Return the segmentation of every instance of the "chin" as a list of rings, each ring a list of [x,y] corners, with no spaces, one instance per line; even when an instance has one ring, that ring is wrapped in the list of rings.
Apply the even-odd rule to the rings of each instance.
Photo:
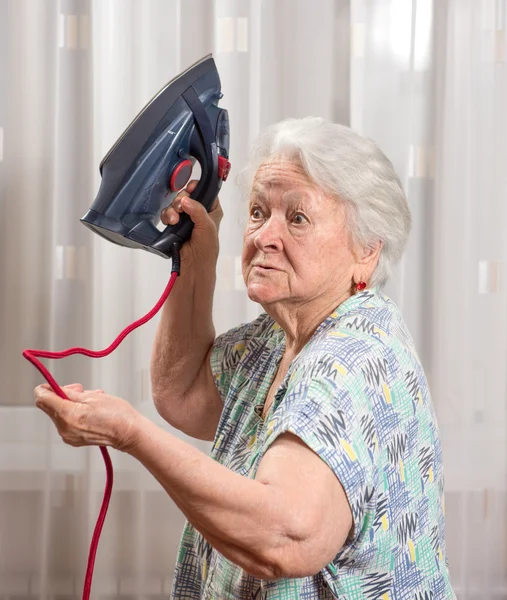
[[[255,284],[247,286],[247,292],[249,299],[262,305],[263,307],[279,300],[279,294],[269,286]]]

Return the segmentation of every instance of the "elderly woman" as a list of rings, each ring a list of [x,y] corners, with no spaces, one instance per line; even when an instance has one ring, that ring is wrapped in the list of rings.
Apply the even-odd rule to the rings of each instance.
[[[53,417],[66,443],[110,445],[137,458],[157,479],[188,518],[182,539],[173,584],[174,599],[400,599],[421,600],[454,598],[448,574],[444,536],[444,495],[441,445],[427,382],[410,335],[395,304],[379,291],[401,255],[410,230],[410,214],[402,188],[392,166],[375,144],[344,127],[313,118],[285,121],[267,129],[258,140],[244,175],[249,191],[249,216],[244,235],[242,266],[249,297],[265,310],[257,319],[215,338],[212,310],[221,210],[217,201],[209,214],[184,191],[162,217],[165,223],[176,223],[182,210],[191,217],[195,225],[191,240],[182,248],[182,275],[163,311],[152,354],[153,395],[159,413],[173,426],[193,437],[213,441],[211,458],[154,425],[122,399],[68,385],[69,402],[63,401],[42,385],[36,392],[38,405]]]

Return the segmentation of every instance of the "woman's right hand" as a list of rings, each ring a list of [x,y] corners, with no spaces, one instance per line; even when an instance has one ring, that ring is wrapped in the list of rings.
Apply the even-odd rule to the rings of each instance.
[[[190,194],[195,190],[199,180],[191,180],[185,189],[178,193],[170,206],[161,211],[161,221],[166,225],[174,225],[178,223],[180,218],[180,213],[184,212],[189,215],[194,225],[190,239],[183,244],[181,251],[182,261],[192,264],[198,264],[212,259],[215,263],[218,257],[219,245],[218,236],[219,226],[223,213],[217,196],[209,213],[202,204],[190,198]]]

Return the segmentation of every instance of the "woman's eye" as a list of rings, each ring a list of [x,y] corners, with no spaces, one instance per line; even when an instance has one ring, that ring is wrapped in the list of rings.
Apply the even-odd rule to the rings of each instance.
[[[250,213],[252,218],[255,220],[261,219],[263,215],[262,214],[261,210],[257,208],[253,208]]]
[[[303,214],[299,213],[296,213],[293,218],[293,222],[298,225],[300,225],[304,223],[307,219],[306,218]]]

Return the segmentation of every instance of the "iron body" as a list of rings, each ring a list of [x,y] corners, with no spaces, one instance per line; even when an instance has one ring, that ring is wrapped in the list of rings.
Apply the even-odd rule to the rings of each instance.
[[[191,235],[193,225],[187,214],[181,214],[179,224],[159,229],[161,210],[170,204],[178,192],[189,180],[195,160],[201,165],[201,177],[192,197],[203,204],[209,212],[222,183],[227,177],[230,166],[228,161],[229,143],[229,124],[227,110],[218,107],[218,101],[222,97],[220,80],[212,55],[202,59],[166,85],[144,108],[120,137],[99,165],[102,180],[96,199],[81,220],[88,227],[103,237],[119,245],[144,249],[164,257],[170,257],[173,243],[186,241]]]

